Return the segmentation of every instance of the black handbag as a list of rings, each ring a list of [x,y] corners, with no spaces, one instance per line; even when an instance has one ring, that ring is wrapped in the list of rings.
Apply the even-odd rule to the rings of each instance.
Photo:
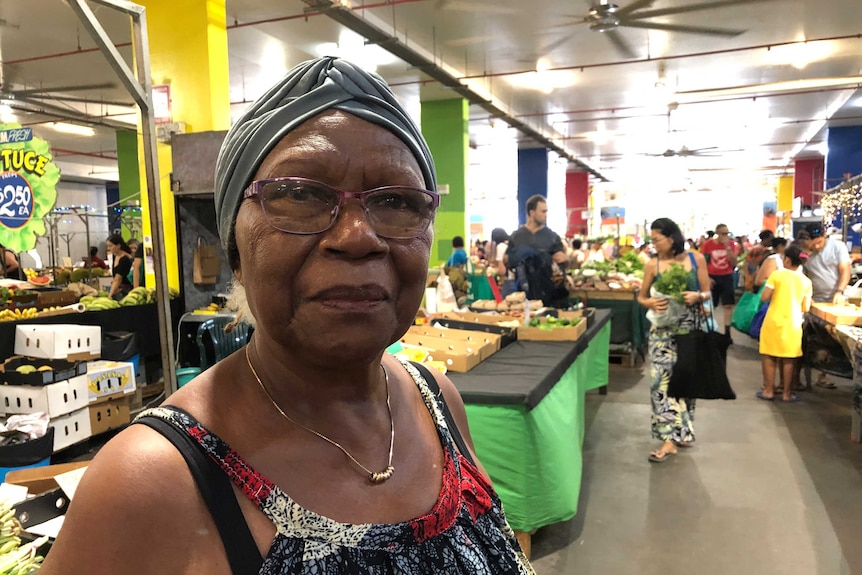
[[[726,355],[730,341],[727,335],[714,331],[708,323],[702,305],[697,316],[698,321],[693,330],[674,336],[677,352],[677,359],[673,367],[667,393],[668,397],[691,399],[736,399],[736,395],[732,389],[726,374]],[[693,268],[697,274],[697,267],[692,257]],[[704,326],[708,331],[702,331]]]

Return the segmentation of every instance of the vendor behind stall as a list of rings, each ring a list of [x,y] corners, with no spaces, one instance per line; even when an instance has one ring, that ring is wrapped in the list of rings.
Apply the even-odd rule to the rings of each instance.
[[[0,276],[9,279],[24,280],[25,278],[23,271],[20,267],[18,260],[15,254],[12,250],[7,249],[4,245],[0,244]]]
[[[132,260],[131,249],[120,234],[113,234],[107,240],[107,252],[113,255],[112,268],[113,277],[109,296],[118,299],[122,297],[132,289],[132,285],[128,278],[133,262]]]

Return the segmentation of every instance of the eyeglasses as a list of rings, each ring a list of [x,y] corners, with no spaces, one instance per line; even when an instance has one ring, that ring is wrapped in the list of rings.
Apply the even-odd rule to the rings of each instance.
[[[273,228],[289,233],[307,235],[325,232],[333,225],[346,198],[360,200],[369,225],[379,236],[391,239],[408,239],[415,238],[428,228],[433,219],[440,200],[437,193],[422,189],[403,186],[386,186],[360,192],[346,192],[314,180],[296,177],[284,177],[254,181],[245,191],[243,199],[257,196],[266,219]]]

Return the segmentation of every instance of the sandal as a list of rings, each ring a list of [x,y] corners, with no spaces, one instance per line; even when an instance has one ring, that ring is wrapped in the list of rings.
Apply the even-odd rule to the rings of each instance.
[[[659,463],[664,462],[668,459],[676,454],[676,452],[670,451],[663,451],[661,449],[654,451],[649,454],[649,461]]]
[[[826,379],[826,373],[821,372],[815,384],[819,387],[826,389],[837,389],[836,385]]]
[[[674,441],[674,445],[680,448],[684,448],[686,449],[694,447],[694,440],[687,440],[689,441],[678,442]]]
[[[771,396],[766,396],[763,394],[763,390],[758,390],[755,394],[757,398],[767,401],[773,401],[775,395]]]
[[[787,399],[783,399],[783,402],[790,403],[794,403],[799,402],[802,400],[795,394],[791,394],[790,398]]]

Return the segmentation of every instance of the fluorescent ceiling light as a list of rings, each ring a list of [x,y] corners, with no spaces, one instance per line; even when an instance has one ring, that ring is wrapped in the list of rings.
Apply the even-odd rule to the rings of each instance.
[[[862,85],[862,76],[850,76],[846,77],[836,77],[816,78],[764,84],[746,85],[733,87],[677,92],[677,101],[681,103],[691,102],[703,99],[722,98],[740,96],[754,96],[772,93],[812,90],[821,88],[850,87]]]
[[[53,122],[46,124],[56,131],[76,135],[91,137],[95,135],[95,130],[90,127],[74,124],[62,122]]]
[[[789,65],[799,69],[803,69],[810,64],[828,59],[837,51],[837,44],[832,41],[819,41],[807,42],[804,36],[800,36],[795,43],[773,46],[766,52],[764,60],[767,65]]]

